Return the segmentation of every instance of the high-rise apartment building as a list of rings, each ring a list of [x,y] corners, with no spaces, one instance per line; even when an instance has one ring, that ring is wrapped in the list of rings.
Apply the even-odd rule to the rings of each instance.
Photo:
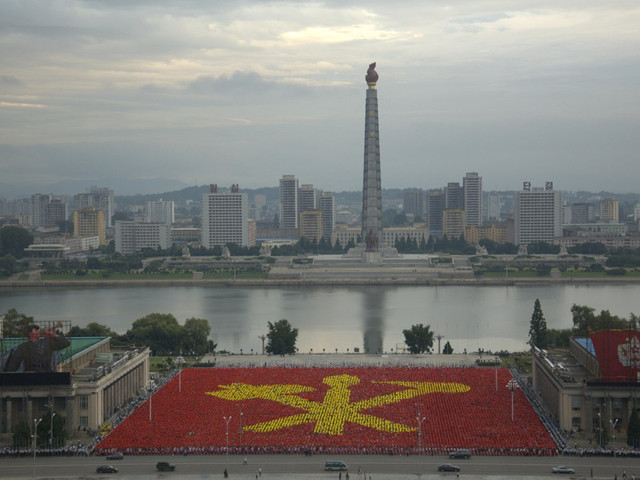
[[[330,241],[333,229],[335,228],[336,220],[335,198],[332,192],[321,192],[319,199],[319,208],[322,213],[322,236],[325,240]]]
[[[318,193],[316,189],[310,184],[305,184],[300,187],[299,192],[299,212],[314,210],[318,208]]]
[[[442,233],[442,223],[445,200],[445,197],[443,191],[438,189],[428,191],[426,208],[427,206],[426,217],[427,225],[431,233]]]
[[[145,213],[145,221],[149,223],[163,223],[171,225],[175,222],[175,209],[173,201],[164,201],[161,199],[157,201],[150,201],[146,202]]]
[[[57,227],[60,222],[67,220],[67,205],[61,199],[50,194],[35,194],[31,196],[31,225],[33,229],[50,228]]]
[[[280,180],[280,229],[298,229],[299,199],[299,192],[298,179],[296,179],[294,175],[284,175]]]
[[[405,214],[409,214],[414,216],[414,218],[424,218],[424,212],[425,214],[424,206],[424,190],[417,188],[412,189],[404,192],[403,197],[403,209]]]
[[[202,195],[202,243],[205,248],[212,248],[216,246],[223,246],[232,243],[242,246],[253,246],[249,243],[248,220],[248,198],[246,193],[239,193],[237,185],[233,185],[230,191],[218,191],[217,185],[210,185],[210,193]]]
[[[531,188],[530,182],[525,182],[523,190],[516,192],[515,205],[514,242],[518,245],[526,245],[537,242],[553,243],[554,237],[562,236],[562,196],[560,191],[553,191],[553,182],[546,182],[545,188]]]
[[[444,207],[446,209],[459,209],[464,210],[465,205],[464,202],[464,188],[457,182],[449,182],[444,189],[445,200]]]
[[[600,221],[613,222],[619,222],[619,202],[611,198],[603,198],[600,203]]]
[[[73,210],[81,210],[87,207],[92,207],[98,210],[102,210],[105,215],[106,226],[112,226],[112,218],[115,209],[114,204],[114,195],[113,191],[107,188],[103,188],[91,186],[86,193],[75,194],[73,201]]]
[[[466,222],[467,226],[482,226],[482,178],[475,172],[468,172],[463,179],[463,187],[464,207],[466,218]]]
[[[85,207],[84,209],[74,211],[73,219],[74,225],[73,237],[98,237],[99,241],[99,245],[106,245],[106,224],[104,211],[95,209],[94,207]]]

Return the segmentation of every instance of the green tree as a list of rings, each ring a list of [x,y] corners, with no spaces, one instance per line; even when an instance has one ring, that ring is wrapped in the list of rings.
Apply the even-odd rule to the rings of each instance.
[[[544,318],[539,299],[536,299],[534,305],[534,310],[531,317],[529,336],[529,345],[533,347],[537,347],[542,349],[546,349],[548,345],[547,342],[547,327],[545,318]]]
[[[443,348],[443,354],[451,354],[453,353],[453,349],[449,341],[447,341]]]
[[[634,404],[634,408],[632,408],[627,429],[627,445],[637,449],[640,445],[640,419]]]
[[[405,339],[405,343],[409,349],[410,353],[417,354],[429,352],[433,345],[434,332],[430,331],[430,325],[425,326],[422,324],[412,325],[411,329],[405,329],[403,332]]]
[[[4,316],[3,329],[2,333],[5,338],[12,337],[21,337],[25,336],[28,325],[33,324],[35,318],[18,312],[15,308],[13,308],[8,310]]]
[[[109,327],[95,322],[90,322],[87,326],[83,328],[78,326],[73,326],[69,332],[69,336],[74,337],[109,337],[113,335],[113,333]]]
[[[33,241],[33,235],[23,228],[14,226],[5,226],[0,229],[0,255],[5,255],[9,254],[17,258],[22,258],[24,255],[24,249],[28,247]]]
[[[204,355],[209,348],[208,339],[211,329],[208,320],[197,318],[190,318],[185,321],[184,329],[185,339],[184,348],[185,352],[192,352],[196,355]]]
[[[16,272],[16,268],[17,264],[16,259],[13,255],[9,254],[0,257],[0,276],[9,276]]]
[[[132,327],[126,334],[131,343],[137,345],[143,345],[149,347],[154,355],[166,355],[179,353],[184,339],[184,330],[173,315],[169,314],[152,313],[133,322]]]
[[[549,347],[562,348],[568,348],[570,343],[570,338],[572,337],[572,333],[571,329],[547,329],[547,344]]]
[[[267,344],[265,349],[268,353],[277,355],[294,354],[296,350],[295,346],[298,334],[298,328],[292,328],[287,319],[282,319],[274,323],[268,322]]]
[[[12,433],[13,435],[12,440],[14,448],[28,448],[32,445],[31,436],[30,425],[24,420],[20,420],[19,422],[12,426]]]

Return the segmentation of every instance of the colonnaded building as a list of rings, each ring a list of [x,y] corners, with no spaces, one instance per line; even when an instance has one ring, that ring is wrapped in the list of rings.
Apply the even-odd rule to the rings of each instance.
[[[533,349],[533,386],[548,410],[556,419],[560,428],[568,433],[570,443],[587,442],[595,446],[614,445],[618,447],[626,445],[629,420],[633,409],[640,409],[640,333],[633,330],[606,330],[592,333],[588,338],[571,338],[569,350],[549,350]]]
[[[69,440],[89,443],[87,432],[96,431],[109,427],[109,422],[123,407],[143,393],[149,385],[150,362],[148,348],[115,348],[111,346],[109,337],[63,337],[62,331],[68,331],[69,325],[60,327],[60,321],[55,326],[39,321],[42,330],[55,329],[56,337],[64,339],[64,348],[51,353],[50,365],[43,369],[32,367],[35,371],[28,371],[24,365],[33,363],[28,360],[18,362],[15,357],[29,341],[24,338],[0,338],[0,444],[10,444],[12,439],[12,428],[25,421],[32,432],[37,421],[52,412],[61,418]],[[45,342],[47,338],[46,332],[38,341]],[[52,351],[47,346],[40,351]]]

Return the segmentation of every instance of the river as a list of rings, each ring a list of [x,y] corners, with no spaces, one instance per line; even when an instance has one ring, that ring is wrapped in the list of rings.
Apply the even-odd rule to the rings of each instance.
[[[449,341],[455,353],[480,349],[518,351],[526,349],[530,321],[535,299],[539,297],[548,328],[570,328],[572,324],[570,309],[573,304],[585,305],[627,318],[632,312],[640,315],[640,285],[604,285],[505,286],[431,286],[275,287],[162,287],[40,288],[0,289],[0,313],[13,308],[38,320],[70,321],[73,325],[86,326],[90,321],[104,324],[119,333],[125,333],[136,319],[155,312],[173,314],[181,324],[193,317],[209,319],[211,327],[211,337],[221,350],[247,354],[260,352],[262,348],[261,336],[267,333],[267,322],[287,319],[299,332],[297,345],[301,353],[319,353],[364,351],[365,343],[369,352],[394,352],[404,348],[403,330],[419,323],[431,326],[432,331],[441,336],[441,347]]]

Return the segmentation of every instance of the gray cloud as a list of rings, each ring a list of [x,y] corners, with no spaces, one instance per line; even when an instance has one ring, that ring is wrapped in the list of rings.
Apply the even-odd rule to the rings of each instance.
[[[294,173],[305,182],[329,190],[359,189],[361,185],[365,74],[369,62],[378,61],[381,140],[384,187],[436,187],[459,179],[468,171],[479,171],[486,185],[518,189],[524,179],[552,180],[559,188],[622,191],[637,190],[638,176],[617,174],[634,171],[636,153],[639,149],[640,106],[636,90],[640,77],[639,35],[640,6],[630,0],[606,4],[596,0],[572,1],[457,0],[445,3],[419,0],[348,2],[274,1],[203,2],[196,0],[45,2],[23,0],[0,3],[0,40],[3,70],[0,79],[0,176],[4,182],[35,180],[49,181],[77,176],[113,178],[113,171],[125,172],[132,177],[165,176],[192,183],[194,178],[215,178],[218,183],[239,183],[247,187],[274,185],[283,173]]]

